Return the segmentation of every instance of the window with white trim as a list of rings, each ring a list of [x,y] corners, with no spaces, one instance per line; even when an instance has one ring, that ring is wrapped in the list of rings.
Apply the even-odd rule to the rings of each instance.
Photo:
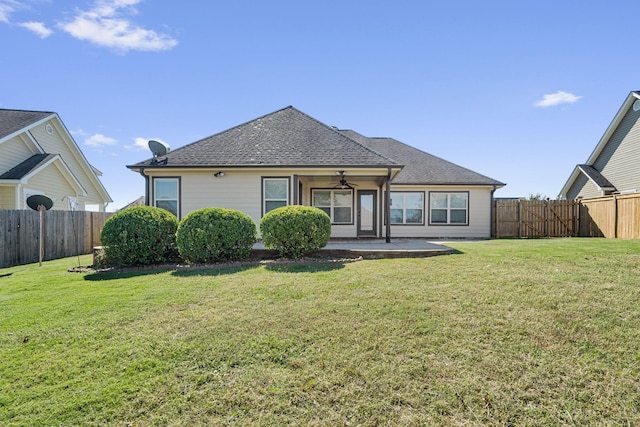
[[[263,215],[272,210],[289,204],[289,178],[263,178]]]
[[[390,220],[391,224],[424,224],[424,192],[391,192],[391,197]]]
[[[349,224],[353,223],[353,194],[352,190],[321,190],[312,190],[312,206],[319,208],[329,215],[333,224]]]
[[[154,206],[164,209],[179,217],[179,178],[153,178],[154,186]]]
[[[439,225],[443,224],[460,225],[468,225],[468,204],[469,192],[453,192],[449,193],[435,192],[430,192],[430,224]]]

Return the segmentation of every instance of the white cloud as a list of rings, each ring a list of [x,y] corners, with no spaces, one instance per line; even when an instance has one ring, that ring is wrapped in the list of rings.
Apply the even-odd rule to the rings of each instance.
[[[21,3],[15,0],[0,0],[0,22],[9,23],[9,18],[12,13],[16,11],[19,8],[23,5]]]
[[[53,32],[52,30],[46,27],[43,23],[39,22],[25,22],[17,24],[31,31],[37,35],[41,38],[44,39],[50,36]]]
[[[566,92],[562,91],[557,91],[556,93],[543,95],[542,100],[538,101],[534,104],[537,107],[547,107],[556,106],[562,104],[569,104],[577,102],[583,96],[578,96],[571,93]]]
[[[74,37],[81,40],[86,40],[98,45],[115,49],[124,52],[131,50],[150,51],[168,50],[176,46],[179,42],[172,37],[139,26],[128,18],[138,13],[134,6],[142,0],[99,0],[93,8],[87,11],[78,11],[77,15],[69,22],[59,24],[60,28]]]
[[[151,139],[147,138],[138,137],[134,139],[134,144],[130,147],[126,147],[129,148],[136,149],[140,151],[145,150],[149,150],[148,142]],[[158,138],[150,138],[152,139],[160,142],[165,143],[164,141]]]
[[[89,146],[96,147],[115,145],[117,142],[117,140],[106,136],[102,134],[95,134],[85,139],[84,143]]]
[[[139,137],[138,137],[134,139],[134,143],[133,147],[139,150],[148,149],[148,139]]]

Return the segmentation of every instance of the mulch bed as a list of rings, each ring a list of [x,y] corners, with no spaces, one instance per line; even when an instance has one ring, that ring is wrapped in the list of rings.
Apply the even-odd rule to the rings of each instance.
[[[92,266],[78,266],[69,268],[67,272],[78,273],[111,273],[172,270],[181,271],[192,271],[212,269],[235,268],[239,267],[274,266],[308,265],[329,264],[345,264],[360,261],[364,258],[360,256],[355,258],[315,257],[307,257],[295,260],[286,258],[268,259],[253,259],[242,261],[208,264],[198,264],[194,265],[178,264],[163,264],[144,266],[117,268],[99,268],[97,269]]]

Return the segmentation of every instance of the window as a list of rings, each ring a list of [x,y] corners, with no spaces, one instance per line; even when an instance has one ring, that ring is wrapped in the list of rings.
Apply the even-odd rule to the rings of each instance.
[[[352,217],[353,205],[353,198],[351,190],[313,190],[312,202],[312,206],[319,208],[328,214],[333,224],[348,224],[353,223]]]
[[[430,195],[430,224],[451,224],[464,225],[468,224],[468,192],[448,193],[431,192]]]
[[[391,192],[391,202],[390,217],[391,224],[424,224],[424,192]]]
[[[154,178],[154,200],[155,206],[166,210],[179,217],[179,178]]]
[[[263,215],[274,209],[284,206],[287,206],[289,202],[289,178],[263,178]]]

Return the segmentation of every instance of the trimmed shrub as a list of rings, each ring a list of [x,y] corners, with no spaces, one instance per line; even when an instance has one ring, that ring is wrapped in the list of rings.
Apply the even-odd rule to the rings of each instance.
[[[176,261],[178,257],[176,246],[175,235],[178,225],[178,220],[174,215],[164,209],[148,206],[138,206],[125,209],[114,214],[106,221],[101,232],[101,242],[104,247],[104,256],[100,261],[108,266],[131,266],[157,264]]]
[[[177,245],[180,256],[187,262],[195,264],[237,260],[245,259],[250,256],[253,245],[256,241],[256,226],[254,222],[248,215],[232,209],[222,208],[205,208],[192,212],[183,218],[178,227],[176,238]]]
[[[278,208],[267,213],[260,221],[260,227],[263,243],[267,249],[277,249],[280,256],[295,259],[299,258],[321,249],[327,244],[331,235],[331,222],[329,216],[323,211],[314,207],[293,205]]]

